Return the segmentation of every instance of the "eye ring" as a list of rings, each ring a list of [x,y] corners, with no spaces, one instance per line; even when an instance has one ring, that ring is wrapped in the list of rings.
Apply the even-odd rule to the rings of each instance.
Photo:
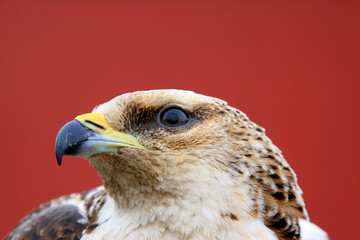
[[[166,128],[170,129],[174,129],[181,128],[187,126],[190,122],[191,118],[189,113],[177,106],[168,106],[164,108],[159,111],[157,119],[158,123],[158,124]]]

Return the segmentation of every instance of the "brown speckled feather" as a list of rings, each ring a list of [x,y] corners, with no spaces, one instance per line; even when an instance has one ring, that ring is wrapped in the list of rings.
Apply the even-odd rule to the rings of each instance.
[[[280,240],[293,239],[300,239],[300,228],[298,218],[308,219],[303,200],[301,196],[301,191],[297,183],[296,175],[281,154],[281,152],[267,137],[263,128],[248,120],[247,116],[236,109],[220,103],[215,110],[219,115],[223,115],[227,117],[228,121],[223,122],[223,126],[232,139],[233,145],[233,149],[240,149],[230,154],[233,156],[225,161],[226,165],[235,170],[238,175],[234,176],[246,177],[251,190],[250,194],[253,200],[253,206],[252,210],[255,215],[263,219],[266,225],[275,232]]]
[[[83,232],[90,232],[96,228],[97,213],[107,198],[105,191],[101,188],[97,188],[80,194],[72,194],[67,196],[63,196],[41,205],[25,217],[12,231],[6,240],[51,240],[55,239],[68,240],[76,240],[81,239]]]

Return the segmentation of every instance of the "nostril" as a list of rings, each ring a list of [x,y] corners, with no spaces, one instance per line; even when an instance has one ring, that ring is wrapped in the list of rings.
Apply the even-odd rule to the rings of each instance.
[[[102,130],[106,130],[106,128],[101,125],[89,120],[85,120],[85,123],[89,124],[97,128]]]

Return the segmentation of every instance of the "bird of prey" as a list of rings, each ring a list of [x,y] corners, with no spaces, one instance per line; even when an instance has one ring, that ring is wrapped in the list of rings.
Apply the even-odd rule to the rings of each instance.
[[[103,185],[90,191],[64,196],[42,205],[25,217],[6,239],[79,239],[83,240],[162,239],[170,240],[177,239],[198,240],[202,239],[235,240],[288,240],[292,239],[315,240],[328,240],[327,234],[309,220],[295,174],[279,150],[266,135],[263,128],[250,121],[244,113],[228,105],[225,101],[183,90],[153,90],[123,94],[97,107],[90,113],[79,116],[65,125],[58,133],[55,149],[59,166],[63,155],[79,156],[89,161],[101,178]]]

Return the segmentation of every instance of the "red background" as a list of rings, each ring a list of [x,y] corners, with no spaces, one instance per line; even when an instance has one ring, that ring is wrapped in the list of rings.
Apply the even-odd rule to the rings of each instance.
[[[60,126],[80,114],[90,112],[94,106],[125,92],[148,89],[169,88],[188,89],[227,100],[229,104],[246,112],[251,119],[266,128],[268,135],[281,150],[297,173],[311,219],[327,231],[332,239],[353,239],[358,233],[360,184],[359,137],[359,42],[359,6],[347,1],[238,1],[179,1],[94,1],[23,1],[13,0],[0,2],[0,50],[1,108],[0,227],[0,237],[4,236],[25,214],[40,203],[64,194],[86,190],[101,184],[95,171],[85,160],[65,157],[62,167],[58,167],[54,155],[54,141]]]

